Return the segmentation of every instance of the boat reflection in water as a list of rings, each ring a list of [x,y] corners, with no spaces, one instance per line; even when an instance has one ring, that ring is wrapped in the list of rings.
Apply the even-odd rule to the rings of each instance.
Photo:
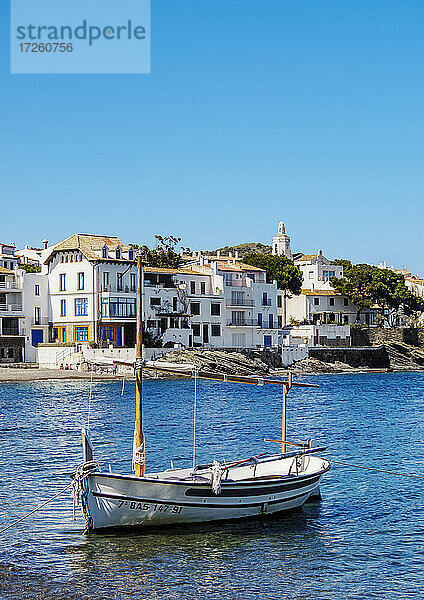
[[[71,555],[70,571],[75,581],[85,582],[91,587],[94,571],[102,581],[107,579],[111,596],[114,588],[128,595],[144,592],[154,599],[157,592],[163,598],[166,589],[172,590],[179,588],[179,597],[194,597],[195,590],[212,593],[229,587],[234,595],[236,587],[249,585],[251,590],[254,581],[264,576],[264,569],[269,574],[271,587],[275,585],[276,578],[294,576],[296,571],[309,572],[311,559],[311,550],[325,554],[328,540],[320,504],[307,504],[303,509],[246,521],[234,521],[219,528],[213,523],[144,531],[137,535],[133,531],[126,533],[86,536],[82,544],[68,547],[67,553]],[[308,543],[299,545],[300,538]],[[237,563],[237,575],[232,571]]]

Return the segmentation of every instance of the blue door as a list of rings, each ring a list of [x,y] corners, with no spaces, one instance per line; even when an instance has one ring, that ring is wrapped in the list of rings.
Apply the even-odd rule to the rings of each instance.
[[[117,345],[118,347],[122,347],[122,326],[121,328],[120,326],[116,328],[117,332]]]
[[[264,347],[271,347],[272,343],[272,337],[270,336],[265,335],[264,338]]]
[[[273,326],[273,314],[269,314],[269,328],[271,328],[272,330]]]
[[[32,344],[34,347],[38,346],[39,343],[43,343],[43,330],[32,330],[31,332],[31,336]]]

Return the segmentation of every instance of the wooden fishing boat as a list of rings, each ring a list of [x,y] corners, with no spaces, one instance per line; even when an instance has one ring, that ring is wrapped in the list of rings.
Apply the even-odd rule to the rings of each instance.
[[[87,435],[83,429],[83,462],[76,472],[74,479],[75,496],[80,499],[86,524],[86,531],[92,532],[121,527],[145,527],[239,519],[280,512],[302,506],[311,496],[318,493],[321,477],[330,469],[330,462],[316,455],[326,447],[315,447],[311,440],[305,443],[291,443],[286,440],[286,405],[287,395],[292,386],[319,387],[310,384],[293,382],[290,375],[286,381],[257,377],[238,377],[197,370],[193,365],[173,365],[157,361],[143,364],[142,355],[142,263],[139,255],[137,261],[138,280],[137,299],[136,406],[135,432],[133,454],[134,474],[128,475],[101,471],[93,458],[93,451]],[[281,444],[281,452],[274,454],[267,453],[226,462],[212,461],[208,464],[196,465],[195,456],[195,409],[194,422],[193,464],[191,468],[172,468],[157,472],[145,473],[145,454],[142,421],[142,368],[178,373],[182,376],[194,377],[196,389],[198,379],[210,379],[218,381],[245,384],[282,386],[282,427],[281,440],[264,440]],[[295,447],[295,451],[288,451],[289,446]]]

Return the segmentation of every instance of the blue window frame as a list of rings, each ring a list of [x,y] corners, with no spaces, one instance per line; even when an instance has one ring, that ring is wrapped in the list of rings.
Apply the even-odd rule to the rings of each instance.
[[[104,327],[102,330],[102,337],[103,341],[108,341],[106,340],[114,341],[115,337],[115,331],[114,327]]]
[[[84,290],[84,272],[79,272],[77,275],[77,289],[80,290]]]
[[[88,341],[88,326],[84,326],[86,327],[75,327],[74,340],[75,341]]]
[[[88,312],[88,302],[87,298],[76,298],[75,301],[75,316],[87,316]]]
[[[264,347],[271,347],[272,345],[272,337],[270,336],[264,336]]]
[[[273,328],[273,314],[269,314],[269,328]]]
[[[66,289],[66,274],[60,274],[59,279],[59,290],[61,291],[65,291]]]
[[[258,313],[258,326],[261,327],[262,327],[262,313]]]
[[[60,316],[62,317],[66,316],[66,300],[64,299],[63,298],[60,302]]]
[[[102,317],[114,317],[131,318],[135,318],[136,314],[136,300],[129,298],[113,298],[107,299],[102,299]]]

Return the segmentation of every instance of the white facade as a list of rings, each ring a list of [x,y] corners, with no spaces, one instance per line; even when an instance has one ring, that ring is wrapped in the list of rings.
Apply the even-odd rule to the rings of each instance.
[[[265,271],[240,263],[238,259],[210,261],[199,253],[189,264],[177,269],[145,267],[143,291],[143,319],[148,343],[170,346],[201,347],[248,347],[252,348],[276,346],[278,342],[278,323],[276,305],[276,283],[266,283]],[[128,347],[135,345],[136,299],[136,267],[133,253],[116,238],[105,238],[101,236],[76,235],[55,246],[45,261],[49,288],[49,308],[54,340],[63,343],[87,344],[92,341],[102,346]]]
[[[53,339],[60,343],[88,344],[90,342],[118,346],[135,346],[136,286],[136,272],[133,248],[122,244],[119,239],[105,236],[83,235],[76,234],[54,247],[45,262],[47,269],[49,287],[50,319],[52,326]]]
[[[336,347],[343,347],[351,345],[350,326],[346,325],[333,325],[328,324],[324,325],[310,325],[288,326],[283,331],[284,341],[283,346],[297,347],[295,346],[304,347],[329,346]]]
[[[1,267],[0,280],[0,336],[7,336],[13,351],[13,360],[35,361],[37,356],[37,344],[46,342],[83,347],[93,342],[103,348],[114,347],[134,347],[136,323],[136,265],[134,248],[125,245],[116,237],[76,234],[62,242],[43,250],[24,249],[21,258],[28,265],[35,265],[37,254],[41,263],[41,272],[29,272],[17,268],[17,257],[10,253],[8,263],[12,262],[13,270]],[[238,257],[216,257],[212,261],[198,253],[188,264],[177,269],[145,267],[143,287],[143,314],[146,342],[168,347],[237,348],[259,348],[276,346],[278,342],[277,296],[276,283],[266,283],[265,271],[241,263]],[[0,350],[6,360],[12,360],[11,349]]]
[[[279,290],[277,299],[279,320],[280,327],[294,324],[303,324],[320,325],[327,324],[348,325],[356,323],[358,311],[356,307],[349,298],[343,296],[334,290],[330,283],[331,277],[343,278],[343,267],[338,265],[332,265],[320,249],[316,255],[302,255],[293,262],[301,270],[303,277],[303,283],[301,295],[292,295]],[[360,312],[359,323],[373,325],[375,320],[375,310],[364,310]]]
[[[310,290],[331,290],[333,289],[329,281],[331,277],[343,278],[343,267],[338,265],[332,265],[330,260],[323,256],[322,250],[319,250],[316,255],[304,255],[294,261],[301,271],[303,276],[303,288]]]
[[[48,280],[46,275],[42,273],[37,273],[27,272],[20,270],[22,285],[23,309],[24,316],[23,329],[23,335],[25,335],[25,362],[37,362],[37,347],[39,343],[44,343],[49,341],[49,311]]]
[[[41,273],[30,273],[18,268],[18,261],[13,261],[13,271],[0,266],[0,362],[36,362],[36,353],[35,349],[38,343],[48,340],[48,300],[47,277]]]
[[[146,268],[145,273],[144,298],[146,329],[157,337],[162,336],[164,343],[181,343],[185,345],[207,348],[220,347],[244,347],[253,348],[278,345],[278,324],[276,306],[276,284],[266,284],[265,273],[259,269],[233,261],[210,261],[205,257],[196,257],[196,262],[174,271]],[[172,275],[172,281],[166,282],[166,276]],[[157,279],[162,275],[163,284]]]
[[[419,297],[424,298],[424,280],[409,275],[405,277],[405,284],[408,289]],[[418,320],[418,325],[423,326],[424,324],[424,313],[420,313]]]

